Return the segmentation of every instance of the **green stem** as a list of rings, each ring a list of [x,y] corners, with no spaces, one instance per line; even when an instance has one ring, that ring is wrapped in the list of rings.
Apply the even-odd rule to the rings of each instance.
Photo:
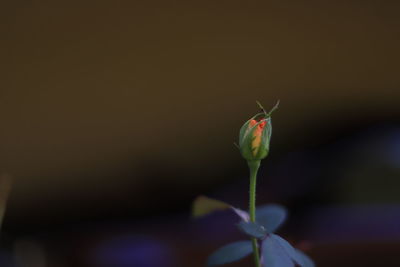
[[[257,161],[248,161],[248,165],[250,170],[250,181],[249,202],[249,208],[250,220],[251,222],[255,222],[256,218],[256,182],[257,174],[260,164],[260,160],[255,160]],[[256,238],[251,238],[252,242],[254,259],[255,265],[256,267],[260,267],[260,259],[259,254],[258,243]]]

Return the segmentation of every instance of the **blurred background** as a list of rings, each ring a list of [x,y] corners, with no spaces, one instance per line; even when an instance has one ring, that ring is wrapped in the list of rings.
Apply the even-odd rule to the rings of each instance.
[[[5,0],[0,5],[0,172],[13,176],[13,186],[9,199],[0,237],[0,267],[78,267],[129,266],[148,267],[203,266],[208,255],[223,244],[247,238],[234,227],[237,219],[227,211],[194,221],[190,216],[191,203],[198,194],[213,197],[243,209],[247,207],[248,177],[246,164],[233,144],[243,123],[258,110],[256,99],[268,109],[280,99],[281,103],[273,118],[273,132],[270,155],[263,163],[258,182],[258,204],[281,203],[290,210],[291,216],[279,233],[311,256],[319,266],[400,266],[400,74],[400,3],[393,1],[318,1],[314,0],[254,1],[49,1]],[[253,266],[249,259],[228,266]]]

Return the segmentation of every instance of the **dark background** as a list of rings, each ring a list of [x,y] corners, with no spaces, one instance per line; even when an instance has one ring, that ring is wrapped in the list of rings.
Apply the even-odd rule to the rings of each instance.
[[[58,267],[71,266],[202,266],[208,254],[226,242],[246,238],[235,229],[236,219],[226,212],[195,221],[190,218],[191,203],[197,195],[203,194],[229,202],[238,207],[246,208],[248,187],[247,167],[233,144],[244,121],[258,111],[256,99],[269,108],[280,98],[281,104],[273,119],[273,133],[270,155],[264,162],[259,178],[258,204],[274,202],[287,205],[292,215],[280,233],[311,255],[319,266],[399,266],[400,236],[400,4],[394,1],[148,1],[6,1],[0,3],[0,172],[12,174],[14,181],[2,230],[0,266]],[[251,261],[244,261],[233,266],[251,266]]]

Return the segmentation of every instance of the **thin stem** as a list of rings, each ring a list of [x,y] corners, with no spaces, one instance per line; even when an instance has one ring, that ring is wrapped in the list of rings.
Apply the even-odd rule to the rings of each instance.
[[[248,163],[250,171],[250,181],[249,202],[249,208],[250,220],[251,222],[255,222],[256,218],[256,182],[257,174],[260,164],[260,160],[255,160],[257,161],[248,161]],[[259,254],[258,243],[256,238],[251,238],[252,242],[254,259],[255,265],[256,267],[260,267],[260,259]]]

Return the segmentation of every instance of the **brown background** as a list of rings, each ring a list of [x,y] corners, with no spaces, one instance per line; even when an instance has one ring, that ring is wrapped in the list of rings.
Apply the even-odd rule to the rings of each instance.
[[[162,213],[167,209],[186,210],[193,197],[227,181],[239,169],[243,175],[246,170],[233,145],[240,125],[257,110],[255,99],[271,108],[279,98],[282,104],[274,116],[273,154],[282,155],[289,151],[328,142],[338,134],[377,122],[399,122],[400,84],[400,4],[394,1],[86,1],[6,1],[0,5],[0,171],[10,173],[16,180],[9,204],[8,229],[23,229],[45,224],[90,218],[109,217],[127,212]],[[167,197],[182,205],[176,208],[163,202]]]

